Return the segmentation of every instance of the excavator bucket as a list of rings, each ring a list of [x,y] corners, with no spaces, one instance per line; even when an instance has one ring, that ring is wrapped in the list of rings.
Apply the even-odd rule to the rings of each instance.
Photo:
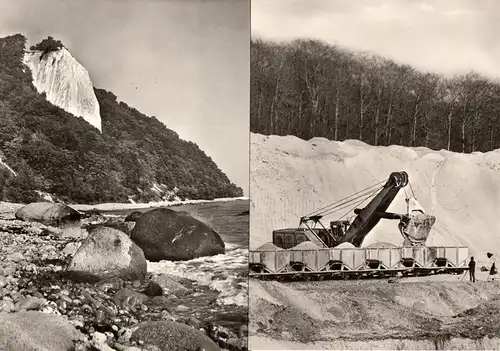
[[[430,231],[436,220],[436,217],[426,214],[425,211],[415,198],[407,199],[408,211],[407,215],[404,215],[401,220],[399,225],[399,229],[404,239],[404,246],[424,246],[429,235]]]

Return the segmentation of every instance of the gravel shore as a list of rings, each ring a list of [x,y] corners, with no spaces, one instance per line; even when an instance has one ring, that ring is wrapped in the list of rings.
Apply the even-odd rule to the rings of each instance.
[[[68,336],[76,346],[74,350],[141,350],[145,351],[168,350],[246,350],[247,340],[247,326],[240,323],[239,327],[223,327],[206,317],[206,307],[216,303],[218,293],[190,281],[166,275],[159,277],[148,273],[144,281],[126,281],[116,278],[94,283],[69,280],[64,269],[84,238],[85,231],[74,230],[64,231],[37,223],[20,221],[13,218],[13,211],[17,207],[1,204],[0,218],[0,339],[6,332],[6,327],[18,313],[19,319],[27,318],[26,311],[54,316],[78,331],[78,338]],[[0,349],[6,345],[24,345],[25,341],[16,339],[10,344],[8,340],[0,341]],[[30,330],[25,330],[17,338],[22,338]],[[205,306],[204,313],[196,308],[201,305]],[[167,294],[163,288],[166,284],[169,288]]]

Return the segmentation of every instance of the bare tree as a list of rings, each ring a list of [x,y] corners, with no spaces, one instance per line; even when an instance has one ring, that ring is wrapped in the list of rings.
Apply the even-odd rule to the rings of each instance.
[[[298,40],[288,43],[276,43],[253,40],[251,51],[251,131],[266,134],[293,134],[305,139],[321,136],[336,140],[343,140],[354,137],[375,145],[389,145],[393,143],[411,146],[424,146],[462,152],[485,151],[497,146],[500,140],[500,84],[472,72],[466,75],[449,78],[430,73],[419,72],[410,66],[400,64],[376,55],[350,52],[336,46],[313,40]]]

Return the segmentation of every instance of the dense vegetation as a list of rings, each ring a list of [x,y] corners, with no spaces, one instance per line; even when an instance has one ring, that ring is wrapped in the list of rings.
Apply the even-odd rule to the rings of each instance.
[[[193,143],[181,140],[175,132],[169,129],[154,117],[148,117],[117,99],[112,93],[99,89],[94,89],[100,105],[102,121],[102,134],[82,118],[78,118],[49,103],[43,94],[38,94],[32,83],[31,71],[21,63],[27,39],[18,34],[0,40],[0,157],[15,170],[18,176],[13,176],[5,169],[0,169],[0,199],[19,202],[36,201],[38,197],[37,190],[52,194],[63,201],[89,203],[127,201],[130,195],[137,201],[158,200],[166,194],[173,196],[168,190],[176,189],[178,197],[193,199],[207,199],[242,196],[242,189],[231,183],[227,177],[208,156]],[[34,47],[51,50],[54,43],[51,39]],[[163,185],[160,192],[151,190],[155,183]]]
[[[460,152],[485,151],[500,148],[500,84],[473,72],[464,75],[447,78],[436,74],[420,72],[411,67],[374,55],[353,52],[318,41],[300,39],[285,44],[252,39],[251,48],[251,131],[263,134],[294,135],[304,139],[323,137],[334,140],[358,139],[373,145],[389,145],[424,146],[434,149],[445,149]]]
[[[47,37],[49,38],[44,39],[36,45],[32,45],[29,50],[35,50],[42,51],[42,55],[40,56],[40,60],[41,59],[47,54],[53,51],[56,51],[64,47],[64,46],[61,41],[57,40],[50,36]]]

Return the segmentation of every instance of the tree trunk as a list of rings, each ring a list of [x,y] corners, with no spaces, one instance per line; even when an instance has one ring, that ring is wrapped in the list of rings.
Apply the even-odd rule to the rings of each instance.
[[[462,121],[461,127],[462,143],[462,153],[465,153],[465,117]]]
[[[451,143],[451,134],[452,120],[452,116],[453,112],[454,111],[450,110],[447,121],[448,121],[447,140],[447,150],[450,151]]]
[[[257,126],[258,130],[261,130],[262,122],[262,108],[263,102],[262,104],[263,96],[263,92],[261,88],[259,96],[258,111],[257,122]]]
[[[475,110],[476,110],[475,115],[473,122],[472,131],[472,148],[471,152],[475,152],[476,150],[476,136],[478,129],[478,123],[480,116],[480,112],[479,114],[480,107],[476,107]]]
[[[271,134],[277,134],[276,131],[277,133],[276,127],[277,129],[276,123],[277,121],[275,115],[275,109],[277,104],[278,96],[278,89],[279,77],[277,77],[275,84],[273,97],[270,109],[271,129]]]
[[[296,130],[297,130],[297,134],[299,134],[302,126],[302,95],[299,101],[298,114],[298,118]]]
[[[490,130],[490,148],[488,149],[493,150],[494,150],[494,133],[495,129],[493,125],[492,126]]]
[[[359,134],[359,138],[357,138],[361,141],[363,141],[362,136],[363,138],[363,129],[364,117],[363,104],[361,101],[360,112],[360,117]]]
[[[349,139],[350,137],[349,123],[349,119],[347,119],[346,122],[345,138],[345,139]]]
[[[391,139],[391,128],[390,124],[392,116],[392,100],[389,104],[389,105],[386,122],[386,144],[389,145],[390,145]]]
[[[340,94],[340,88],[337,88],[336,97],[335,107],[334,126],[334,140],[338,140],[338,130],[339,116],[339,112]]]
[[[417,118],[419,110],[418,104],[415,105],[415,110],[413,116],[413,123],[412,134],[412,138],[411,145],[414,146],[415,146],[416,139],[416,135],[417,123],[418,118]]]
[[[358,78],[360,79],[359,84],[359,127],[358,140],[363,141],[363,137],[364,117],[365,108],[364,99],[365,99],[364,92],[364,86],[363,77],[361,76]]]
[[[471,152],[475,152],[475,137],[476,135],[475,130],[475,126],[474,124],[472,128],[471,145]]]

